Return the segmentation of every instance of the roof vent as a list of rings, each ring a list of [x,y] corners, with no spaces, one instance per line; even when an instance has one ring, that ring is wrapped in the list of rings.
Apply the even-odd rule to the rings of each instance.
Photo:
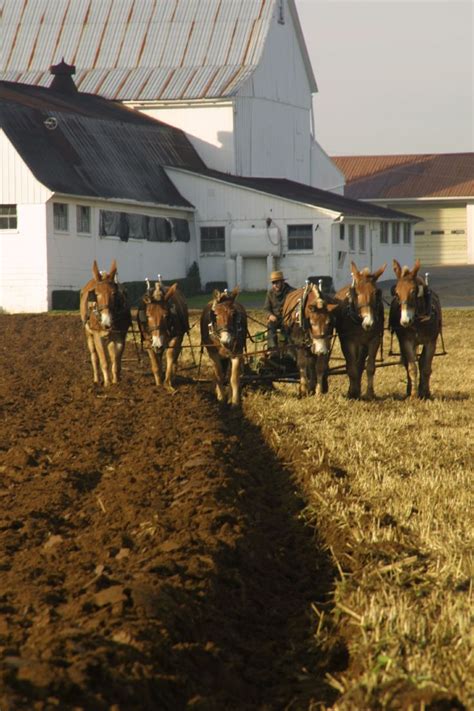
[[[75,74],[76,69],[74,65],[69,65],[63,60],[58,64],[50,67],[50,71],[54,78],[49,88],[54,91],[62,93],[76,93],[78,90],[71,75]]]

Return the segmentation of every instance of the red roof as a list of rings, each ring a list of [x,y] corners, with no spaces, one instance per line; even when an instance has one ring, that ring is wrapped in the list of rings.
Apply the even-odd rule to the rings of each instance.
[[[332,157],[333,161],[346,177],[345,196],[357,199],[403,199],[427,197],[447,198],[466,197],[474,197],[474,152],[468,153],[361,156],[348,156]]]

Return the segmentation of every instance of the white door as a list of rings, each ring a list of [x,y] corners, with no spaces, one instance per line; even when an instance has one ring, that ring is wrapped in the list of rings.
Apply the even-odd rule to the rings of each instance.
[[[263,290],[267,288],[267,262],[266,258],[244,258],[243,263],[243,281],[242,288],[247,291],[252,291]]]

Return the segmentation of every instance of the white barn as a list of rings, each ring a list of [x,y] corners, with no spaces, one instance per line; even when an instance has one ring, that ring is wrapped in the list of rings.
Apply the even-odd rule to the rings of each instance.
[[[0,307],[10,311],[43,311],[52,308],[55,291],[79,289],[88,279],[93,258],[104,268],[117,258],[121,281],[139,281],[159,273],[167,280],[184,277],[193,261],[199,263],[202,285],[219,280],[248,289],[265,289],[271,269],[283,268],[293,285],[302,284],[308,275],[331,275],[337,287],[348,281],[351,258],[360,266],[376,267],[394,257],[407,264],[413,259],[412,224],[417,220],[405,214],[343,197],[341,174],[317,146],[312,128],[311,96],[316,87],[292,0],[206,1],[93,0],[49,3],[42,0],[4,0],[4,25],[0,81]],[[44,67],[62,55],[75,57],[77,85],[71,78],[74,68],[62,61],[54,66],[54,81]],[[387,243],[388,225],[395,224],[400,240]],[[155,120],[156,115],[166,117],[168,124]],[[321,189],[321,182],[335,190]]]
[[[183,129],[188,135],[208,167],[238,175],[280,177],[343,193],[344,176],[319,145],[315,136],[312,98],[317,86],[307,51],[294,0],[101,0],[23,0],[3,0],[2,46],[0,58],[0,80],[46,86],[50,83],[49,67],[64,61],[77,67],[75,82],[79,90],[127,103],[159,119]]]

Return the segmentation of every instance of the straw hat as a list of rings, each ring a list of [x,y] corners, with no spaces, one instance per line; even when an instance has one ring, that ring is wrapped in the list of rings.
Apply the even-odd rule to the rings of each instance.
[[[284,280],[284,276],[282,271],[272,271],[270,277],[270,281],[272,282]]]

